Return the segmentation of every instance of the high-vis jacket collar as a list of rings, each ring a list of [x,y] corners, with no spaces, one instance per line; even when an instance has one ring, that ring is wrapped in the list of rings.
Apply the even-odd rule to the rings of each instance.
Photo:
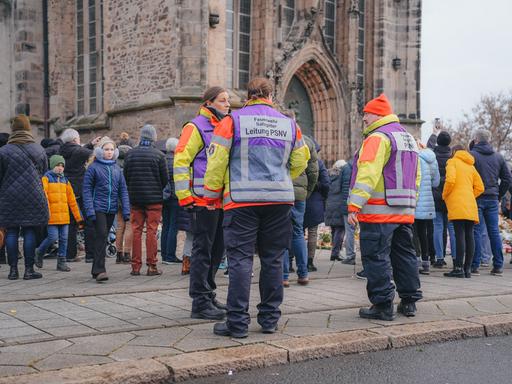
[[[385,125],[389,124],[393,122],[399,123],[399,118],[394,114],[390,114],[374,122],[363,130],[363,137],[367,137],[370,134],[375,130]]]

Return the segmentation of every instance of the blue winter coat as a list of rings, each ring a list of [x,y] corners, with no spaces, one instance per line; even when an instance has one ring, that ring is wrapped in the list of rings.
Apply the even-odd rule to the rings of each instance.
[[[436,218],[436,210],[432,188],[438,187],[440,182],[440,175],[435,153],[427,148],[420,151],[419,155],[421,170],[421,179],[419,193],[415,214],[415,219],[430,220]]]
[[[330,179],[326,168],[322,160],[318,159],[319,172],[318,181],[312,194],[306,201],[306,206],[303,227],[308,228],[317,226],[325,221],[324,220],[325,203],[329,191]]]
[[[128,221],[130,214],[130,206],[127,186],[122,172],[115,160],[104,160],[97,156],[94,162],[87,168],[84,179],[83,188],[83,198],[85,214],[88,220],[96,220],[96,212],[115,214],[118,212],[118,204],[121,200],[123,218]]]

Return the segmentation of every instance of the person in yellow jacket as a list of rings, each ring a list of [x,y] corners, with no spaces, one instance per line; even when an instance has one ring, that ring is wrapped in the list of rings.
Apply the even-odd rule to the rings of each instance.
[[[365,125],[362,146],[355,156],[353,166],[348,204],[348,222],[352,225],[360,224],[360,242],[363,272],[366,276],[368,297],[372,305],[370,308],[360,308],[359,317],[391,321],[395,318],[393,303],[396,288],[392,282],[391,269],[401,301],[397,310],[408,317],[415,316],[416,310],[415,302],[422,298],[417,261],[413,240],[413,226],[416,202],[421,178],[417,144],[414,138],[400,125],[398,117],[394,115],[389,100],[382,94],[365,105],[363,121]]]
[[[229,268],[229,280],[227,304],[227,322],[215,324],[213,330],[216,335],[240,338],[247,337],[250,317],[248,312],[253,259],[256,247],[260,258],[261,268],[259,281],[261,301],[259,305],[257,320],[265,334],[275,332],[281,313],[279,308],[283,299],[282,275],[283,271],[283,256],[290,243],[291,231],[290,212],[295,200],[292,179],[300,175],[306,168],[310,155],[299,128],[293,120],[276,110],[272,103],[273,84],[266,78],[255,78],[248,83],[248,103],[222,120],[216,128],[210,146],[204,188],[208,206],[215,206],[222,198],[224,205],[224,237]]]
[[[223,211],[220,201],[208,207],[204,196],[204,175],[206,171],[207,159],[207,152],[214,129],[222,118],[228,113],[230,108],[229,95],[223,87],[211,87],[205,91],[202,104],[198,115],[191,121],[184,125],[178,144],[175,150],[173,173],[176,194],[180,205],[191,211],[193,240],[192,253],[190,260],[190,275],[189,294],[192,299],[192,306],[191,317],[213,320],[222,320],[225,316],[225,305],[217,301],[214,292],[216,288],[215,276],[224,253],[224,244],[222,230]]]
[[[465,150],[462,145],[457,145],[452,148],[453,157],[447,162],[446,169],[446,179],[442,196],[446,204],[448,211],[448,220],[453,223],[455,232],[456,244],[456,256],[454,260],[454,266],[453,270],[443,274],[448,277],[471,278],[471,267],[475,250],[474,231],[474,225],[479,223],[479,219],[478,208],[476,198],[484,192],[485,188],[482,180],[478,172],[474,166],[475,160],[473,156]]]
[[[38,268],[42,268],[44,255],[48,249],[58,239],[57,264],[57,270],[67,272],[71,270],[66,262],[66,256],[69,222],[70,224],[70,215],[70,209],[76,222],[83,227],[83,219],[81,214],[70,182],[64,175],[65,161],[63,157],[59,155],[52,155],[49,161],[51,171],[46,172],[42,179],[43,188],[47,198],[49,207],[50,217],[48,224],[48,235],[36,250],[36,258],[35,263]]]

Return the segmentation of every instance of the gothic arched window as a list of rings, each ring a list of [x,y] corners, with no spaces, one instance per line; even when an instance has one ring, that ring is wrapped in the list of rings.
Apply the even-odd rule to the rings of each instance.
[[[226,55],[227,77],[227,88],[245,89],[249,80],[250,72],[250,42],[251,20],[251,0],[226,0]]]
[[[103,62],[102,58],[103,48],[103,0],[76,0],[76,7],[76,109],[77,115],[86,115],[100,113],[103,109]]]
[[[282,0],[280,20],[282,31],[282,35],[283,41],[288,36],[295,20],[295,0]]]
[[[337,0],[325,0],[324,9],[324,36],[327,44],[331,51],[335,53],[336,28],[336,12]]]

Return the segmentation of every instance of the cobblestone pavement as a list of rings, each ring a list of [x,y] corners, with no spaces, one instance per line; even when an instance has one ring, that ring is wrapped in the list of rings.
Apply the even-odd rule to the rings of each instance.
[[[43,279],[30,281],[9,281],[5,264],[0,269],[0,377],[17,374],[167,355],[308,335],[316,335],[345,330],[378,328],[401,323],[456,319],[488,314],[512,313],[512,268],[508,263],[503,277],[490,276],[489,270],[482,269],[482,275],[467,279],[448,279],[441,275],[447,270],[434,270],[430,276],[421,276],[425,299],[418,305],[419,315],[411,320],[399,316],[394,323],[362,320],[357,315],[357,308],[368,304],[364,281],[354,278],[356,267],[328,261],[328,252],[322,251],[317,254],[318,272],[310,274],[311,282],[307,287],[298,286],[292,279],[290,288],[286,289],[278,334],[262,335],[255,320],[251,325],[249,338],[240,340],[214,336],[211,322],[190,319],[190,300],[188,296],[188,278],[180,275],[181,265],[161,266],[165,274],[156,277],[130,276],[130,266],[114,264],[114,259],[108,259],[107,266],[110,281],[99,284],[90,278],[90,264],[72,263],[72,272],[66,273],[54,271],[56,260],[44,260]],[[251,315],[255,317],[258,300],[257,285],[259,270],[256,260],[251,298]],[[228,280],[220,271],[217,278],[219,299],[225,300]]]

